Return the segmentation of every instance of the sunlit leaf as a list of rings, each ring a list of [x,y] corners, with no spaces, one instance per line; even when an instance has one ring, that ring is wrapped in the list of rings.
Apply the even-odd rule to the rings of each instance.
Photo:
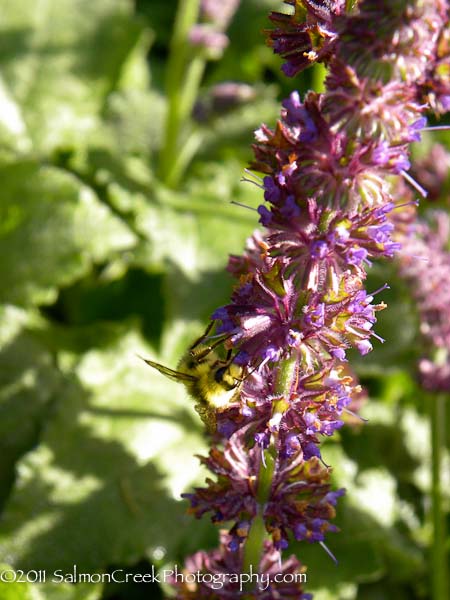
[[[151,354],[138,337],[131,336],[109,351],[91,351],[79,364],[76,379],[68,380],[59,395],[57,409],[49,420],[39,446],[20,461],[16,483],[5,510],[0,541],[0,554],[17,567],[24,568],[68,569],[75,563],[82,569],[98,571],[110,564],[129,564],[159,548],[172,555],[192,518],[185,516],[186,505],[179,501],[179,496],[199,475],[198,461],[193,454],[204,450],[201,437],[202,427],[182,387],[174,383],[168,386],[159,373],[151,371],[136,354]]]

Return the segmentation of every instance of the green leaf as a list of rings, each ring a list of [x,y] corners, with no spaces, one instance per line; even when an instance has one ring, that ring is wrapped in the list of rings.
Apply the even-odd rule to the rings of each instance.
[[[18,153],[22,153],[30,151],[32,144],[27,132],[26,127],[21,108],[12,96],[4,82],[3,77],[0,76],[0,104],[2,108],[0,112],[0,140],[3,153],[6,149]]]
[[[89,154],[88,172],[84,175],[87,181],[95,181],[101,177],[103,197],[116,213],[121,214],[140,238],[140,244],[134,255],[134,264],[142,268],[160,271],[172,264],[186,277],[193,281],[211,271],[220,270],[227,276],[225,270],[229,253],[242,254],[246,239],[258,225],[257,212],[231,205],[231,200],[248,204],[255,209],[261,201],[261,190],[248,184],[240,183],[244,165],[232,160],[225,165],[205,165],[200,181],[189,180],[185,192],[175,192],[162,187],[152,180],[147,167],[138,159],[119,160],[117,156],[106,151],[96,151]]]
[[[102,596],[103,585],[101,584],[88,582],[86,583],[78,583],[74,585],[70,583],[50,583],[33,585],[33,593],[32,600],[99,600]]]
[[[409,453],[402,436],[399,435],[399,426],[373,423],[369,422],[361,430],[352,430],[348,428],[340,433],[345,453],[358,463],[360,470],[375,468],[380,465],[380,457],[388,446],[390,450],[384,457],[383,464],[397,480],[407,480],[412,479],[412,474],[419,464]]]
[[[58,407],[42,436],[40,445],[19,461],[17,481],[4,513],[0,538],[0,554],[17,568],[70,569],[74,563],[86,572],[103,570],[108,564],[131,564],[147,554],[151,559],[154,550],[173,557],[180,540],[186,535],[186,525],[192,523],[192,518],[185,515],[186,505],[178,500],[181,492],[187,489],[198,476],[199,466],[194,454],[205,451],[201,437],[202,427],[182,387],[161,377],[159,373],[150,369],[137,357],[137,353],[147,356],[152,354],[137,336],[131,335],[107,351],[94,351],[87,353],[77,368],[77,379],[68,380],[60,393]]]
[[[0,597],[4,600],[32,600],[32,596],[30,586],[31,584],[15,582],[14,579],[18,577],[10,565],[0,563],[0,572],[1,576],[0,581]]]
[[[0,301],[20,304],[47,303],[54,301],[58,286],[66,285],[89,270],[93,261],[102,261],[113,252],[126,249],[135,244],[135,238],[128,228],[109,211],[107,207],[101,205],[94,193],[72,176],[54,167],[42,167],[33,161],[17,163],[0,168],[2,183],[0,211],[0,255],[9,259],[0,262],[0,277],[2,281]]]
[[[160,147],[165,119],[166,104],[162,95],[154,91],[132,89],[113,93],[108,100],[106,116],[106,121],[112,129],[118,153],[124,153],[148,156]]]
[[[226,169],[223,165],[208,165],[203,173],[203,180],[198,180],[184,193],[177,193],[161,188],[156,189],[148,201],[136,194],[132,206],[136,213],[136,227],[149,240],[151,248],[151,259],[156,262],[169,261],[174,264],[188,277],[195,280],[202,272],[219,269],[224,271],[229,253],[241,254],[244,248],[246,239],[258,225],[257,213],[230,204],[231,200],[256,204],[261,198],[260,190],[253,191],[253,186],[244,187],[240,181],[243,167],[238,163],[229,162]],[[117,193],[126,195],[128,191],[121,189]]]

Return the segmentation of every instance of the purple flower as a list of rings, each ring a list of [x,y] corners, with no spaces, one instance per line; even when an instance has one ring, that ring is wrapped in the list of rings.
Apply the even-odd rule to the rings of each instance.
[[[403,144],[409,141],[416,141],[418,135],[416,123],[422,109],[421,103],[417,101],[417,88],[400,80],[394,79],[386,83],[378,79],[358,74],[354,68],[345,62],[335,59],[330,66],[330,70],[326,80],[327,92],[323,100],[323,111],[338,130],[345,129],[349,134],[366,139],[375,139],[385,140],[394,144]]]
[[[284,468],[278,470],[273,479],[272,492],[264,513],[266,525],[271,533],[276,547],[281,547],[288,542],[288,532],[293,532],[294,537],[298,540],[306,540],[310,542],[316,542],[323,541],[327,532],[334,532],[338,529],[329,522],[335,515],[336,498],[344,494],[344,490],[340,490],[330,496],[328,480],[330,472],[329,468],[323,466],[316,457],[306,461],[297,456],[289,460]]]
[[[450,38],[449,23],[450,15],[445,2],[441,0],[438,4],[441,16],[440,29],[437,42],[431,60],[427,61],[426,69],[423,77],[419,84],[418,96],[421,101],[429,104],[434,113],[438,115],[446,113],[450,110]]]
[[[423,77],[430,62],[435,62],[437,44],[443,28],[448,21],[446,1],[442,0],[434,2],[392,2],[388,0],[362,0],[358,5],[358,12],[338,21],[337,28],[339,39],[337,53],[343,62],[352,66],[361,77],[367,76],[388,83],[391,79],[413,84]]]
[[[225,48],[228,46],[229,40],[227,36],[224,32],[228,26],[239,4],[239,0],[202,0],[201,5],[201,12],[202,22],[194,25],[189,33],[189,40],[192,45],[198,47],[203,48],[209,52],[211,58],[216,58],[220,57]]]
[[[286,61],[282,68],[283,72],[288,76],[293,76],[317,61],[321,62],[328,59],[333,52],[336,35],[334,24],[335,17],[345,11],[345,0],[322,0],[295,2],[295,0],[283,0],[287,5],[294,6],[294,14],[286,14],[273,11],[269,17],[275,26],[275,29],[267,31],[268,36],[267,42],[273,49],[276,54],[280,54]],[[306,10],[306,19],[303,18],[303,14]]]
[[[306,461],[300,449],[296,454],[277,461],[268,498],[264,506],[263,515],[267,530],[272,537],[275,547],[279,549],[288,545],[288,532],[296,532],[301,525],[305,528],[305,537],[310,541],[322,541],[326,532],[336,530],[329,522],[335,515],[336,494],[330,494],[329,478],[330,470],[323,466],[316,457]],[[257,478],[260,470],[266,468],[263,463],[260,447],[246,448],[245,432],[241,431],[233,435],[227,443],[223,452],[213,447],[208,458],[200,459],[216,477],[217,481],[207,480],[207,488],[195,488],[195,493],[183,495],[191,504],[190,512],[198,518],[209,511],[213,522],[235,522],[229,531],[232,548],[236,549],[247,537],[251,520],[255,518],[258,511],[258,495]],[[316,526],[320,518],[320,529]]]
[[[195,24],[192,28],[189,34],[189,40],[192,45],[195,46],[204,48],[214,52],[223,51],[228,45],[229,41],[227,36],[223,33],[214,29],[210,26],[206,24]]]
[[[172,576],[172,583],[177,589],[177,600],[215,600],[226,599],[233,600],[241,598],[247,600],[312,600],[312,595],[304,593],[302,583],[305,577],[305,569],[294,555],[282,561],[280,557],[280,553],[271,542],[265,541],[259,568],[258,584],[255,577],[256,571],[245,573],[243,564],[244,560],[242,550],[230,551],[230,536],[222,530],[220,537],[220,548],[208,552],[200,551],[187,559],[185,567],[178,577]],[[252,585],[248,586],[248,581],[252,581]]]
[[[266,190],[265,199],[275,205],[279,214],[287,199],[293,197],[300,208],[312,198],[319,204],[332,210],[344,209],[348,215],[365,208],[381,206],[391,201],[389,186],[386,181],[387,176],[399,173],[409,167],[408,156],[408,145],[411,135],[408,124],[404,136],[397,134],[395,144],[370,137],[350,137],[348,131],[336,129],[335,124],[330,122],[324,97],[310,92],[301,105],[295,92],[286,103],[274,131],[265,126],[258,131],[254,147],[255,159],[252,167],[271,176],[270,181],[266,176],[264,184]],[[413,113],[412,107],[404,121],[417,122],[418,113]],[[264,225],[272,229],[277,221],[270,221],[264,212]]]
[[[428,201],[434,201],[441,198],[449,188],[450,158],[450,154],[442,144],[435,143],[426,155],[414,161],[412,168],[412,175],[418,181],[420,185],[426,189],[428,193],[427,198]]]

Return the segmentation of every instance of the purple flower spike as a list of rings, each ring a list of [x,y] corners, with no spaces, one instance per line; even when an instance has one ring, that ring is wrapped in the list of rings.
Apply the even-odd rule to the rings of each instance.
[[[401,273],[411,283],[418,303],[425,345],[418,372],[424,388],[450,391],[450,329],[448,315],[450,288],[449,217],[438,211],[429,222],[412,223],[416,216],[416,192],[425,197],[429,182],[436,198],[447,179],[448,162],[439,148],[433,150],[433,169],[427,176],[421,163],[410,173],[410,143],[419,142],[429,106],[437,116],[450,106],[450,39],[448,2],[368,0],[285,0],[289,13],[270,13],[274,29],[267,32],[269,46],[284,59],[283,71],[292,77],[314,62],[325,62],[328,72],[323,93],[308,92],[303,99],[295,90],[283,101],[279,119],[274,126],[262,125],[255,134],[253,170],[260,172],[264,198],[257,210],[264,231],[253,233],[242,256],[230,256],[228,270],[237,280],[230,301],[212,314],[215,330],[207,337],[220,362],[211,361],[218,391],[228,386],[232,401],[218,404],[210,454],[201,460],[213,475],[186,497],[196,518],[208,514],[213,522],[229,529],[221,537],[221,547],[209,553],[200,552],[188,559],[187,570],[211,575],[207,583],[176,584],[179,599],[191,600],[224,598],[310,600],[299,585],[241,590],[232,582],[214,589],[212,575],[241,572],[247,545],[262,548],[259,573],[302,571],[295,559],[280,560],[292,540],[319,544],[335,559],[323,540],[337,529],[333,522],[338,499],[345,491],[330,489],[330,468],[322,460],[320,446],[323,436],[329,437],[346,424],[364,421],[357,413],[365,396],[347,361],[347,350],[354,349],[366,356],[381,339],[374,330],[378,312],[385,308],[384,302],[374,303],[374,296],[389,286],[369,295],[364,286],[367,268],[375,261],[399,256]]]
[[[433,391],[450,391],[450,322],[448,316],[448,308],[450,304],[450,253],[447,249],[450,232],[450,217],[444,211],[434,211],[429,214],[429,222],[422,221],[411,228],[403,241],[405,252],[400,261],[401,274],[411,285],[412,293],[418,304],[421,323],[420,329],[426,343],[425,348],[427,356],[422,357],[419,362],[419,377],[424,388]]]

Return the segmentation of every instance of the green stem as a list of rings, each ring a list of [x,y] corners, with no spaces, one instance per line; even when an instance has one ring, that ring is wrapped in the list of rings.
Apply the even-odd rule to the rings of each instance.
[[[243,573],[258,573],[264,547],[264,542],[267,536],[265,522],[263,516],[265,506],[270,496],[272,481],[276,463],[276,451],[273,439],[270,447],[264,452],[265,464],[261,464],[258,476],[258,481],[257,498],[259,509],[258,513],[252,522],[245,544],[243,566]],[[278,375],[275,387],[275,391],[278,396],[289,396],[292,384],[296,374],[296,360],[292,358],[279,363],[279,368]],[[274,405],[273,414],[286,410],[287,404],[285,398],[280,398]]]
[[[193,157],[197,152],[204,140],[204,134],[200,131],[197,130],[192,132],[186,139],[178,154],[174,159],[171,169],[168,174],[166,183],[169,187],[176,188],[186,169]]]
[[[442,452],[445,446],[445,408],[446,398],[444,394],[438,394],[429,397],[430,405],[431,433],[432,465],[432,511],[433,539],[431,552],[432,594],[433,600],[441,600],[448,598],[446,554],[446,522],[442,504],[441,478],[442,466]]]
[[[164,139],[160,157],[160,175],[162,180],[167,183],[171,173],[172,165],[178,153],[180,133],[191,112],[203,74],[206,60],[203,55],[195,51],[189,43],[188,38],[192,26],[197,22],[200,0],[179,0],[175,24],[170,47],[170,54],[168,63],[166,88],[168,100],[168,109],[166,118]]]
[[[264,519],[260,513],[253,520],[245,544],[244,556],[242,572],[245,574],[259,573],[259,566],[263,552],[264,545],[264,541],[266,538],[266,531]],[[250,581],[245,586],[247,590],[251,590],[254,586],[254,582]]]
[[[275,393],[278,395],[290,396],[292,385],[296,378],[297,374],[297,357],[295,356],[279,363],[277,377],[275,387]]]
[[[187,68],[183,89],[180,90],[179,105],[177,109],[177,113],[180,118],[176,138],[170,141],[169,160],[165,170],[165,175],[164,182],[170,187],[175,188],[180,180],[187,166],[195,153],[198,149],[201,143],[202,135],[195,131],[180,144],[179,134],[182,132],[183,126],[189,119],[193,108],[202,79],[206,62],[202,56],[198,55],[192,59]]]
[[[328,71],[323,63],[315,63],[312,74],[313,81],[312,82],[312,88],[315,92],[319,93],[323,93],[325,90],[325,81]]]

